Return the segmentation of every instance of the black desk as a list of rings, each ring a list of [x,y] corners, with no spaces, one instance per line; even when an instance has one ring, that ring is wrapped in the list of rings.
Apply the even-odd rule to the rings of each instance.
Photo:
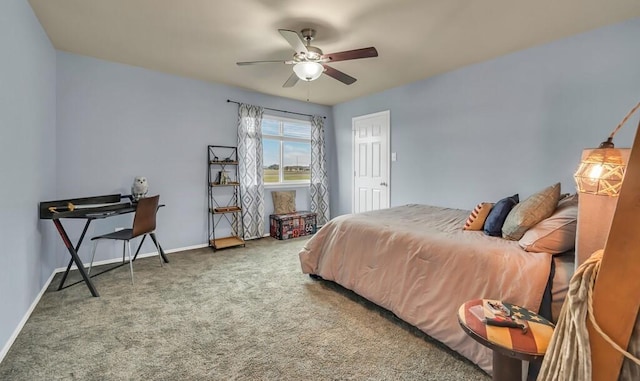
[[[136,205],[129,202],[121,202],[123,198],[131,200],[129,196],[117,194],[111,195],[41,202],[39,207],[40,219],[51,219],[54,223],[62,240],[70,254],[71,258],[57,290],[64,289],[64,284],[73,263],[75,263],[85,283],[94,297],[99,297],[98,293],[86,271],[83,263],[77,254],[90,224],[94,220],[135,212]],[[76,219],[85,219],[86,223],[77,243],[73,245],[60,220],[65,218]],[[161,256],[165,263],[169,262],[161,246],[154,240],[159,248]],[[147,235],[144,235],[132,260],[136,258]],[[94,276],[104,273],[103,272],[93,275]],[[79,282],[66,286],[68,287]]]

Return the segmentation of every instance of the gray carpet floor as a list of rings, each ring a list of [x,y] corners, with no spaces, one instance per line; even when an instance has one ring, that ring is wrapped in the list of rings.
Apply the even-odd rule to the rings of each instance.
[[[57,274],[0,366],[0,380],[440,380],[490,380],[488,376],[477,367],[384,310],[331,282],[317,281],[301,273],[297,254],[307,238],[282,241],[266,238],[246,243],[247,247],[215,251],[208,248],[169,254],[170,263],[161,268],[157,257],[138,259],[134,265],[135,285],[131,285],[128,267],[124,266],[93,278],[101,297],[93,298],[83,283],[56,292],[61,273]]]

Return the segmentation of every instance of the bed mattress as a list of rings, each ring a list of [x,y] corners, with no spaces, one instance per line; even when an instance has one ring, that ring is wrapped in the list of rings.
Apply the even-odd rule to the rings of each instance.
[[[492,357],[491,351],[466,335],[457,322],[456,311],[461,304],[472,299],[486,298],[503,300],[537,312],[549,278],[552,256],[548,254],[526,252],[514,241],[486,236],[482,232],[461,230],[470,211],[413,204],[372,212],[340,216],[330,221],[311,238],[299,254],[303,273],[318,275],[324,279],[333,281],[390,311],[474,362],[491,375]]]

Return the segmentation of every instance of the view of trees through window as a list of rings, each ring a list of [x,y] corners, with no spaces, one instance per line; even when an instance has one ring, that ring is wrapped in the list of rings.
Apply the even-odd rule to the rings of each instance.
[[[310,181],[311,122],[264,115],[262,122],[264,184],[306,182]]]

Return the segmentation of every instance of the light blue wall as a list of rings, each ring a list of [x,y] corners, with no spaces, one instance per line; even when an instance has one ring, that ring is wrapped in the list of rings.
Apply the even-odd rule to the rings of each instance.
[[[229,99],[274,108],[309,114],[327,115],[328,135],[333,135],[329,107],[260,94],[233,87],[180,77],[140,68],[62,52],[57,52],[57,191],[58,198],[77,197],[114,193],[129,193],[134,176],[141,175],[148,177],[151,194],[161,194],[161,203],[167,204],[158,214],[158,236],[164,248],[169,249],[205,244],[207,240],[207,206],[206,179],[207,144],[237,145],[237,105],[225,101]],[[87,235],[113,231],[113,228],[131,226],[131,216],[122,216],[96,222]],[[120,256],[116,247],[101,243],[96,260]],[[68,255],[59,244],[59,266],[67,261]],[[69,224],[73,237],[78,237],[81,223]],[[90,254],[90,243],[79,253],[86,259]],[[265,197],[267,213],[271,211],[271,198],[269,193]],[[143,252],[152,251],[150,244]]]
[[[161,211],[158,232],[165,249],[206,243],[206,144],[236,144],[236,105],[226,103],[227,98],[253,104],[311,114],[327,115],[327,155],[331,186],[332,216],[351,211],[351,117],[391,109],[392,134],[391,145],[399,160],[392,165],[392,205],[416,202],[466,208],[516,192],[524,196],[555,181],[561,181],[566,192],[573,188],[571,177],[582,149],[602,141],[640,97],[640,52],[637,48],[640,26],[637,19],[510,55],[330,108],[264,95],[232,87],[183,78],[135,67],[54,51],[26,0],[0,1],[0,129],[0,211],[0,235],[3,253],[0,257],[0,289],[7,291],[0,294],[0,342],[4,346],[55,267],[64,266],[69,259],[49,221],[38,221],[37,206],[42,200],[128,191],[134,175],[148,176],[152,193],[159,193],[167,206]],[[130,216],[94,224],[89,235],[130,225]],[[617,146],[630,146],[638,115],[616,137]],[[104,245],[98,259],[116,256],[115,248]],[[80,224],[67,223],[73,239],[78,236]],[[267,190],[267,215],[271,207]],[[80,255],[88,256],[88,244]],[[299,204],[305,200],[299,189]]]
[[[49,250],[55,233],[50,222],[38,220],[38,202],[53,197],[55,181],[55,51],[26,0],[5,0],[0,2],[0,50],[3,54],[0,63],[0,278],[0,348],[4,348],[41,289],[54,269],[54,257]]]
[[[391,112],[391,151],[397,153],[398,160],[391,165],[391,204],[422,203],[469,209],[482,201],[493,201],[517,192],[524,197],[559,180],[565,192],[574,191],[572,177],[580,158],[582,149],[595,146],[603,141],[624,116],[640,99],[640,18],[568,38],[549,44],[525,50],[428,79],[334,106],[335,152],[336,156],[331,178],[332,189],[331,194],[334,216],[351,212],[352,172],[351,117],[386,110]],[[639,115],[635,115],[614,139],[618,147],[631,147]]]

